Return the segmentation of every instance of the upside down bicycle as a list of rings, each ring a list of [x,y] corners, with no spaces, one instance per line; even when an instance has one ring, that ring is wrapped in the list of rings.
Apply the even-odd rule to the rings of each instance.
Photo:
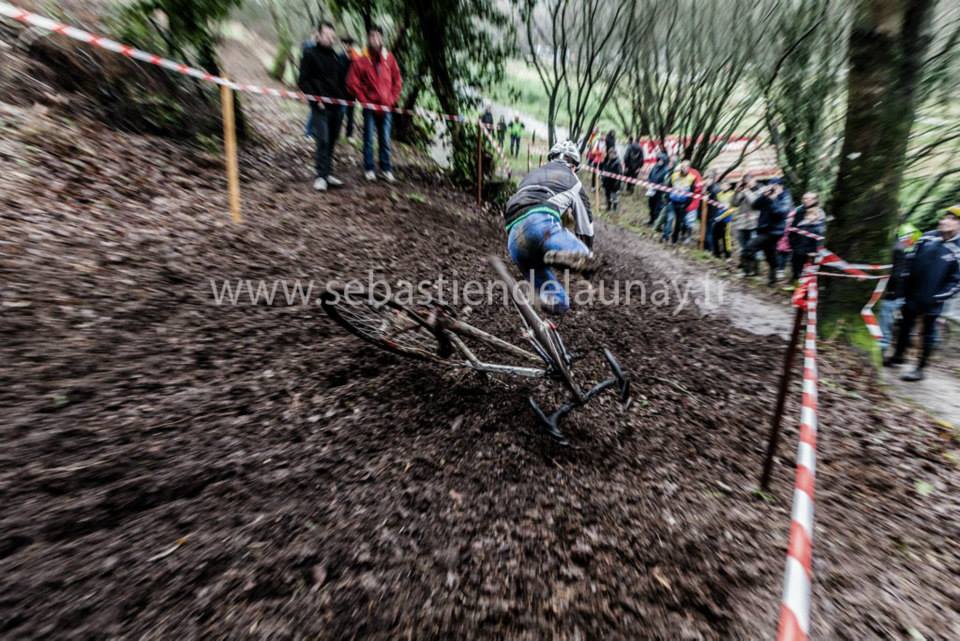
[[[613,375],[584,391],[574,378],[571,368],[577,357],[567,350],[554,324],[541,318],[500,259],[490,256],[489,261],[497,275],[507,286],[508,293],[522,321],[523,334],[533,351],[529,351],[481,330],[457,318],[452,309],[442,304],[411,305],[402,303],[393,297],[366,290],[328,290],[321,295],[321,307],[337,323],[353,334],[383,349],[397,354],[452,367],[465,368],[484,373],[502,374],[558,381],[565,387],[570,399],[548,415],[531,395],[529,402],[533,412],[552,438],[562,445],[569,444],[559,425],[562,419],[606,390],[615,388],[623,405],[630,402],[630,384],[619,363],[609,350],[603,349],[603,355]],[[471,339],[522,361],[523,365],[488,362],[480,359],[463,340]]]

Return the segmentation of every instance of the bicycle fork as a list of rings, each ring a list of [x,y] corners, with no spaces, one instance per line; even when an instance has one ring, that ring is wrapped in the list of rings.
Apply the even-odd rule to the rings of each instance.
[[[630,384],[619,363],[608,349],[603,349],[604,357],[612,372],[613,376],[598,383],[587,392],[562,406],[549,415],[544,412],[533,397],[529,397],[529,402],[535,414],[551,436],[561,445],[569,445],[565,435],[560,428],[560,422],[572,411],[587,404],[591,400],[606,390],[615,386],[618,388],[621,405],[628,406],[630,399]]]

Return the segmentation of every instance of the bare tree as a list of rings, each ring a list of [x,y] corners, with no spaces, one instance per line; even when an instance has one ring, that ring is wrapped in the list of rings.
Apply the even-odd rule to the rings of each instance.
[[[763,95],[764,120],[771,142],[777,151],[778,163],[783,170],[788,187],[796,194],[809,190],[829,192],[836,174],[836,160],[842,143],[843,121],[845,114],[845,88],[843,84],[849,27],[849,11],[847,5],[829,0],[806,0],[798,3],[782,3],[770,31],[774,46],[771,67],[761,66],[755,76],[757,91]]]
[[[633,57],[639,42],[633,32],[638,20],[638,0],[525,0],[521,8],[521,17],[525,25],[525,58],[536,70],[547,96],[548,143],[555,143],[558,117],[564,115],[571,139],[578,139],[593,130],[611,99],[614,91],[627,68],[626,61]]]
[[[695,0],[675,0],[668,3],[654,3],[647,6],[648,20],[634,36],[638,43],[637,55],[629,60],[622,100],[627,103],[631,123],[638,123],[640,131],[664,143],[669,136],[679,136],[682,146],[681,155],[691,160],[695,166],[705,166],[718,156],[733,134],[756,135],[762,125],[759,119],[746,122],[759,97],[746,89],[744,82],[756,61],[768,53],[771,34],[768,24],[775,16],[778,3],[749,0],[728,0],[720,2],[699,2]]]
[[[960,84],[960,7],[956,3],[940,1],[934,20],[933,41],[922,67],[922,77],[919,87],[917,114],[911,132],[903,185],[900,200],[904,218],[912,219],[922,226],[930,225],[946,205],[960,201],[960,119],[954,110]]]

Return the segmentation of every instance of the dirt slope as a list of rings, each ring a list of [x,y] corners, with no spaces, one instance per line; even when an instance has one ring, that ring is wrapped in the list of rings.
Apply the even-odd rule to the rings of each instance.
[[[633,376],[637,401],[626,413],[608,399],[575,416],[568,425],[575,447],[557,450],[537,431],[525,398],[551,392],[512,381],[488,382],[384,354],[343,333],[314,306],[215,305],[210,278],[345,278],[375,270],[393,278],[467,278],[487,272],[482,257],[505,244],[497,220],[401,156],[399,187],[361,183],[355,153],[344,150],[342,168],[350,188],[320,197],[309,190],[303,147],[250,145],[243,154],[245,226],[228,224],[220,163],[212,156],[156,138],[130,136],[64,113],[3,104],[0,210],[5,231],[0,246],[0,576],[0,637],[7,639],[769,639],[775,626],[786,541],[799,387],[793,390],[786,415],[792,417],[770,501],[752,496],[783,342],[775,336],[757,337],[695,311],[638,304],[575,310],[560,326],[573,349],[591,352],[579,369],[591,381],[605,374],[597,350],[610,346]],[[906,639],[910,629],[943,641],[960,637],[958,489],[955,442],[872,391],[873,377],[843,353],[824,346],[813,627],[818,638]],[[599,227],[606,264],[597,279],[654,282],[669,275],[645,258],[645,241],[614,227]],[[511,338],[519,336],[513,317],[500,308],[480,308],[471,320]]]

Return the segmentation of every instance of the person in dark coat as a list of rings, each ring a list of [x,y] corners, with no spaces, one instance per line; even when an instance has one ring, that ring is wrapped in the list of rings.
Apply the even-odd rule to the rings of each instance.
[[[328,22],[322,22],[318,27],[314,46],[304,48],[299,71],[298,86],[303,93],[312,96],[336,99],[346,98],[345,79],[347,71],[344,59],[334,48],[336,34],[333,25]],[[333,153],[341,125],[341,110],[339,105],[328,104],[318,100],[310,101],[311,117],[311,132],[316,141],[314,190],[325,192],[328,186],[338,186],[343,183],[331,174]]]
[[[621,180],[607,176],[602,176],[602,185],[606,198],[606,211],[611,211],[615,212],[618,210],[621,185]],[[605,159],[600,168],[602,171],[619,175],[623,175],[623,167],[615,147],[607,149]]]
[[[882,335],[880,341],[881,351],[885,352],[893,340],[894,316],[902,307],[904,303],[904,291],[905,271],[907,264],[907,255],[913,251],[923,233],[911,223],[904,223],[898,229],[897,239],[893,247],[890,278],[879,306],[878,320]]]
[[[604,149],[608,150],[616,147],[616,136],[615,132],[612,128],[606,135],[604,142],[605,144]]]
[[[624,174],[634,179],[638,178],[643,167],[644,161],[644,155],[643,150],[638,141],[630,138],[625,151],[624,160]],[[627,194],[632,194],[634,189],[633,183],[627,183],[626,190]]]
[[[760,190],[746,194],[752,206],[758,213],[756,233],[746,249],[751,257],[762,251],[769,267],[768,285],[775,286],[777,279],[777,244],[785,232],[786,222],[786,211],[777,204],[783,201],[781,197],[784,192],[782,179],[774,179]]]
[[[656,163],[651,169],[646,180],[657,185],[666,185],[669,181],[671,170],[669,155],[664,152],[660,152],[657,157]],[[657,189],[651,189],[647,190],[649,214],[649,224],[656,230],[659,217],[664,204],[665,192]]]
[[[934,346],[936,324],[945,302],[960,291],[960,204],[949,209],[940,221],[937,231],[930,232],[922,236],[914,251],[908,255],[904,275],[904,304],[902,308],[902,318],[896,344],[895,353],[884,361],[884,366],[896,366],[904,363],[904,356],[909,345],[912,331],[917,319],[923,319],[923,338],[922,351],[915,369],[900,377],[907,381],[918,381],[924,378],[923,371],[928,362]]]

